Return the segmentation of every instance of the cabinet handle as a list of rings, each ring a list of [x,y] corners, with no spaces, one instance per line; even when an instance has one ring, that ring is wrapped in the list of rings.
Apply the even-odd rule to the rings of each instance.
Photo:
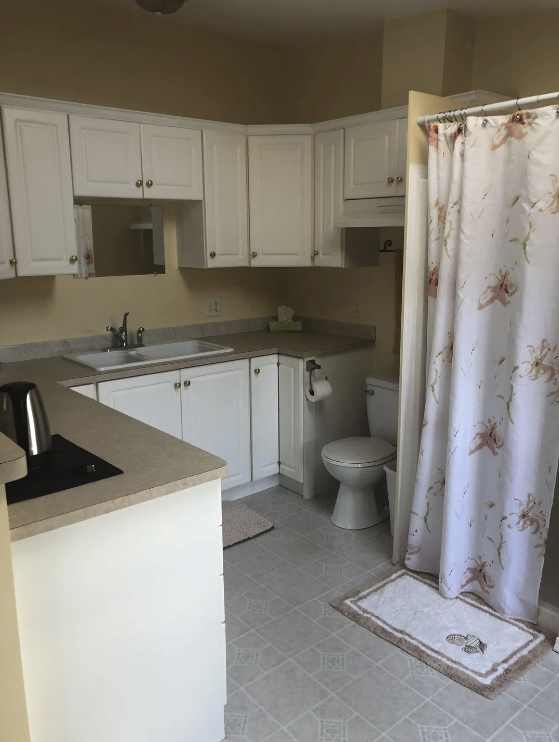
[[[315,250],[316,251],[313,251],[312,255],[313,257],[317,257],[319,254],[319,252]]]
[[[260,374],[260,370],[261,369],[257,368],[254,371],[255,376]]]
[[[184,386],[186,387],[190,387],[191,383],[191,381],[189,380],[185,380],[184,382]]]
[[[394,178],[392,177],[388,177],[387,179],[387,183],[388,185],[392,185],[394,182]]]
[[[69,259],[69,262],[73,264],[77,262],[78,258],[76,255],[72,255]]]
[[[146,185],[149,189],[150,188],[153,186],[153,182],[151,179],[146,181]]]
[[[174,384],[174,388],[176,389],[180,389],[181,385],[180,382],[175,382]]]
[[[135,184],[137,188],[141,188],[143,184],[143,181],[140,179],[138,179]]]
[[[399,176],[396,178],[396,182],[399,184],[401,184],[403,181],[403,177]]]
[[[256,253],[258,252],[252,252],[251,255],[252,258],[256,258],[258,254]]]
[[[216,253],[215,251],[211,251],[209,254],[209,256],[212,260],[213,259],[216,257]]]
[[[15,258],[11,258],[9,261],[10,266],[15,267],[17,264],[17,259]]]

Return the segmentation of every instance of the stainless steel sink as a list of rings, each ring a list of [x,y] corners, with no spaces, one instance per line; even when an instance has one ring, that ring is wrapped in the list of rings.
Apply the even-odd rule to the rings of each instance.
[[[64,356],[63,357],[99,371],[107,371],[173,361],[194,359],[233,352],[232,348],[198,340],[186,340],[173,343],[156,345],[135,349],[122,349]]]

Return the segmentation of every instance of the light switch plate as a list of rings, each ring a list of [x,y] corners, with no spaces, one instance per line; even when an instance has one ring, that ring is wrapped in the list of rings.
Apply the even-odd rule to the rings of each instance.
[[[361,301],[359,300],[354,300],[353,305],[353,316],[357,318],[361,318],[362,316],[362,312]]]
[[[206,317],[221,316],[221,306],[219,298],[215,298],[211,299],[206,299]]]

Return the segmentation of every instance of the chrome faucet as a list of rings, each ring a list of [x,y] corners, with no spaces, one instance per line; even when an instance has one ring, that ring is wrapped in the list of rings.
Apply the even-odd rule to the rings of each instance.
[[[137,347],[144,347],[143,336],[145,329],[144,327],[139,327],[137,330]]]
[[[127,318],[130,312],[127,312],[124,314],[122,326],[117,329],[111,326],[107,326],[106,330],[111,332],[115,337],[118,341],[120,347],[124,348],[128,347],[128,337]]]

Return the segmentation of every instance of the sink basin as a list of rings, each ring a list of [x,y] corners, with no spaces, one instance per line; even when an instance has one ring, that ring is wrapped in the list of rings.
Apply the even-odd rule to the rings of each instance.
[[[137,349],[128,349],[105,351],[63,356],[63,357],[99,371],[107,371],[119,369],[180,360],[188,360],[233,352],[232,348],[198,340],[187,340],[178,342],[149,346]]]

